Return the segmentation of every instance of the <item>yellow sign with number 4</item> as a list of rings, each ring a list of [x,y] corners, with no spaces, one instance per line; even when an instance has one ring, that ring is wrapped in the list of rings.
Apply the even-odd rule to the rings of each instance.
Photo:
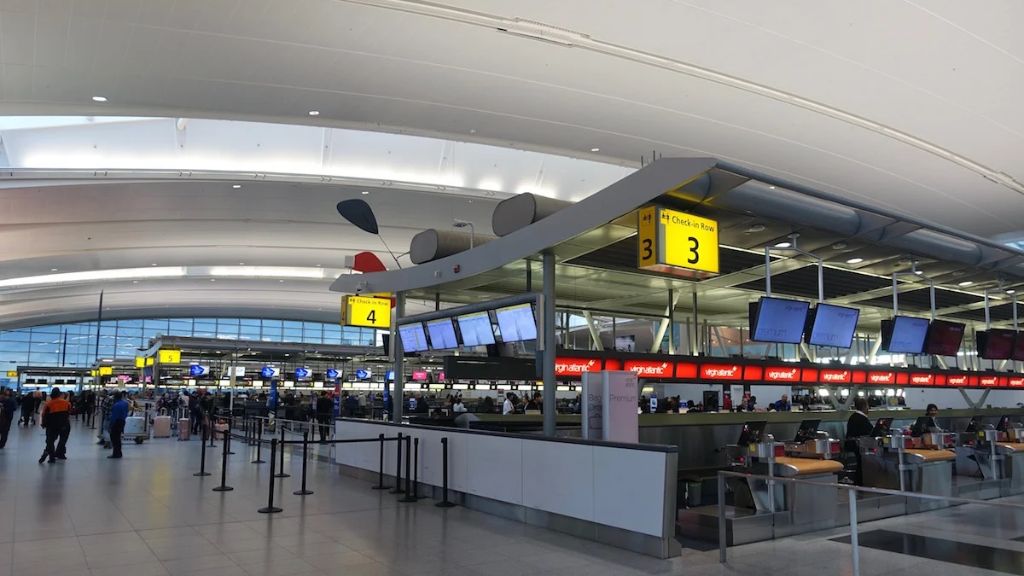
[[[674,210],[649,205],[638,211],[638,268],[689,277],[704,277],[719,273],[719,229],[717,221]]]
[[[386,329],[390,328],[391,322],[391,298],[383,298],[363,296],[345,296],[342,301],[342,325]]]

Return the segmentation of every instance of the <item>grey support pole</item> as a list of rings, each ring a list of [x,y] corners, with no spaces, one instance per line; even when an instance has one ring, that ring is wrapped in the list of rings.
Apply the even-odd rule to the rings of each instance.
[[[555,358],[557,346],[555,340],[555,258],[553,253],[549,251],[543,254],[543,344],[544,348],[543,359],[543,431],[545,436],[554,437],[556,433],[556,401]]]
[[[403,394],[404,390],[404,350],[402,345],[401,338],[396,327],[395,334],[390,345],[394,353],[394,383],[392,397],[392,421],[397,424],[401,424],[404,407],[404,398]],[[405,296],[404,292],[396,292],[396,318],[402,318],[405,314]]]

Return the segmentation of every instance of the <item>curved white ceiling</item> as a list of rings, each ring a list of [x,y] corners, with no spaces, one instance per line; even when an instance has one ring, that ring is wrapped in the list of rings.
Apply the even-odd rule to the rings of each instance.
[[[11,2],[0,5],[0,114],[93,114],[244,119],[431,136],[587,158],[633,168],[654,155],[715,156],[840,195],[849,196],[987,237],[1011,237],[1021,232],[1024,118],[1016,96],[1024,92],[1024,42],[1015,27],[1024,19],[1024,3],[996,0],[982,7],[953,0],[831,3],[802,0],[782,3],[651,0],[647,2],[447,0],[437,3],[397,0],[283,0],[254,3],[189,0],[166,2],[96,0],[92,2]],[[106,210],[110,227],[148,229],[157,246],[133,245],[129,235],[114,252],[98,250],[96,262],[132,268],[153,250],[161,257],[206,258],[208,266],[230,264],[241,251],[256,265],[273,265],[325,249],[339,224],[328,214],[337,198],[295,208],[272,188],[252,200],[311,221],[293,239],[287,219],[247,227],[227,209],[203,224],[217,241],[189,240],[190,225],[181,204],[223,198],[208,182],[183,184],[177,203],[165,204],[148,187],[100,193],[74,188],[73,200],[92,194]],[[24,224],[0,227],[0,234],[29,243],[25,260],[44,272],[66,255]],[[46,189],[49,207],[69,200],[64,192]],[[414,209],[403,196],[392,201],[402,214]],[[60,230],[72,233],[79,224],[69,217]],[[460,186],[486,189],[477,178]],[[502,191],[518,192],[518,184],[502,184]],[[536,186],[534,165],[525,180]],[[118,217],[120,209],[145,217]],[[92,254],[85,242],[74,251]]]

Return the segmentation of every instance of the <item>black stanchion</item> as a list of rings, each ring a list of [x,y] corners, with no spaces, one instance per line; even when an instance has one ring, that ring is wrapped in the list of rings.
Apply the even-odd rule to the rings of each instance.
[[[384,484],[384,470],[385,448],[385,436],[383,433],[379,435],[379,464],[378,485],[371,487],[375,490],[383,490],[391,488]]]
[[[417,500],[412,492],[412,484],[411,479],[412,475],[411,468],[411,464],[413,457],[411,443],[412,438],[411,435],[405,437],[406,442],[405,475],[405,496],[398,501],[407,503],[414,502]]]
[[[261,456],[262,443],[263,429],[263,421],[262,419],[257,422],[257,437],[256,442],[257,450],[256,459],[251,462],[257,464],[265,463]]]
[[[442,460],[443,458],[442,468],[443,500],[435,505],[437,506],[435,507],[446,508],[454,507],[456,505],[448,500],[448,438],[444,436],[441,440],[442,446]]]
[[[222,465],[221,482],[220,486],[214,488],[211,490],[218,492],[223,492],[232,491],[233,487],[226,485],[227,456],[230,454],[229,450],[230,442],[229,444],[230,430],[224,430],[224,438],[222,444]]]
[[[199,472],[193,475],[197,477],[208,476],[211,474],[205,471],[205,457],[206,453],[205,430],[203,435],[201,443],[201,468]]]
[[[396,487],[388,492],[392,494],[398,494],[402,493],[402,473],[401,469],[402,463],[402,448],[403,434],[398,432],[397,451],[396,476]]]
[[[286,478],[291,476],[285,472],[284,455],[286,445],[285,442],[285,429],[283,423],[279,423],[280,427],[280,434],[281,436],[279,444],[280,448],[280,454],[279,471],[276,476],[278,478]]]
[[[209,432],[210,448],[216,447],[214,442],[215,430],[215,423],[213,418],[213,414],[214,413],[210,412],[207,417]]]
[[[224,439],[224,447],[227,454],[232,455],[236,454],[231,449],[231,434],[233,422],[233,417],[228,419],[227,420],[227,430]]]
[[[270,475],[268,497],[268,504],[266,507],[258,509],[258,513],[277,513],[282,511],[282,508],[274,506],[274,495],[275,481],[274,468],[277,445],[277,439],[271,439]]]
[[[313,494],[314,492],[307,489],[307,485],[306,481],[307,477],[308,449],[308,444],[309,430],[307,429],[303,435],[302,456],[303,458],[301,476],[301,489],[292,493],[295,495],[304,496]]]

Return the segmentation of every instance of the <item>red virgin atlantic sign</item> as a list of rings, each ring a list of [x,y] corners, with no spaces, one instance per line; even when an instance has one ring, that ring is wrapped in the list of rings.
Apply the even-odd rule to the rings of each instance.
[[[896,372],[869,371],[867,380],[869,384],[896,384]]]
[[[930,373],[911,373],[909,383],[913,386],[931,386],[935,385],[935,375]]]
[[[765,381],[772,382],[799,382],[800,378],[800,367],[767,367],[765,370]]]
[[[742,366],[738,365],[720,364],[702,364],[700,371],[700,378],[707,380],[742,380]]]
[[[580,377],[585,372],[601,370],[601,360],[598,358],[587,358],[557,357],[555,364],[555,373],[556,377]]]
[[[953,386],[965,386],[969,384],[969,379],[967,375],[947,375],[947,381],[948,385]]]
[[[1024,387],[1024,377],[1008,377],[1008,387]]]
[[[849,383],[851,380],[851,370],[826,369],[822,369],[819,373],[820,382],[828,384]]]
[[[673,362],[663,361],[631,360],[627,360],[624,364],[624,370],[635,372],[639,378],[670,378],[674,377],[675,364]]]

